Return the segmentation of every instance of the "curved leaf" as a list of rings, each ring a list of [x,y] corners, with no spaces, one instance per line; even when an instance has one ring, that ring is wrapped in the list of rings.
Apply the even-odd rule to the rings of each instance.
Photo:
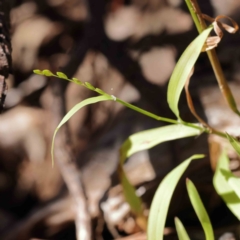
[[[51,151],[52,159],[52,166],[54,163],[54,143],[56,135],[61,126],[67,122],[73,115],[83,107],[90,104],[96,103],[101,101],[112,100],[111,96],[107,95],[103,95],[105,96],[100,96],[89,98],[75,105],[63,118],[55,130],[52,141]]]
[[[206,240],[214,240],[214,234],[211,222],[208,215],[206,210],[204,206],[196,188],[191,180],[187,179],[186,182],[188,194],[193,207],[204,230]]]
[[[120,151],[121,155],[121,161],[122,163],[129,157],[133,154],[140,151],[144,150],[149,149],[163,142],[192,136],[196,136],[200,134],[201,133],[199,129],[194,128],[185,126],[180,124],[174,124],[166,126],[165,126],[148,130],[146,130],[136,133],[132,135],[125,141],[121,147]]]
[[[136,191],[134,187],[129,181],[126,175],[122,166],[122,165],[119,164],[118,168],[118,172],[122,187],[123,187],[123,193],[126,201],[127,201],[131,208],[132,213],[134,213],[136,217],[137,224],[141,227],[142,230],[146,231],[147,227],[147,220],[143,212],[143,208],[142,201],[140,197],[136,195]]]
[[[215,172],[213,180],[213,184],[219,196],[223,199],[227,206],[234,215],[240,220],[240,201],[237,195],[228,182],[228,177],[226,176],[231,176],[231,172],[229,168],[229,161],[228,156],[227,156],[225,151],[223,151],[219,159],[216,171]]]
[[[179,240],[190,240],[190,238],[187,233],[185,228],[184,227],[184,226],[180,220],[179,218],[175,217],[175,220],[174,218],[177,233]]]
[[[173,193],[176,186],[179,181],[180,178],[192,160],[202,158],[205,156],[203,155],[193,155],[193,156],[183,162],[166,175],[164,179],[163,179],[156,192],[151,205],[148,224],[148,228],[147,235],[149,240],[163,240],[164,228],[168,210]]]
[[[124,142],[120,150],[119,175],[120,180],[122,185],[125,198],[129,204],[133,213],[137,214],[137,217],[143,219],[142,206],[142,202],[140,198],[135,194],[135,188],[131,184],[128,179],[124,171],[123,166],[125,160],[133,154],[137,152],[142,150],[149,149],[163,142],[186,137],[195,136],[200,134],[200,130],[182,125],[176,124],[166,126],[152,129],[139,132],[132,135]]]
[[[167,96],[167,100],[170,108],[179,120],[180,118],[178,104],[181,93],[186,82],[196,61],[200,54],[203,46],[208,36],[212,29],[212,27],[210,27],[205,30],[192,42],[189,45],[181,56],[175,67],[170,79],[168,87]]]

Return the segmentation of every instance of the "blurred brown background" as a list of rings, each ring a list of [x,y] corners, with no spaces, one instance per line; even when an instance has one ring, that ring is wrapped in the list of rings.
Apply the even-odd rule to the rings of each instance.
[[[130,134],[142,130],[162,126],[164,123],[157,122],[123,107],[117,103],[106,102],[86,107],[80,111],[69,121],[67,129],[61,130],[56,148],[57,153],[55,167],[51,167],[50,145],[54,129],[65,112],[79,102],[94,95],[91,91],[60,79],[48,78],[32,74],[33,69],[48,69],[53,72],[62,71],[70,77],[75,77],[122,99],[162,116],[174,118],[167,105],[166,96],[167,83],[177,60],[183,51],[197,34],[184,2],[179,0],[30,0],[10,1],[13,7],[10,13],[11,21],[13,73],[7,81],[9,87],[4,112],[0,118],[0,238],[9,240],[38,238],[43,239],[75,239],[75,211],[73,207],[70,175],[82,176],[75,185],[82,181],[87,198],[87,205],[92,221],[93,239],[138,239],[135,234],[142,233],[123,198],[116,172],[119,147]],[[204,153],[209,157],[208,136],[202,135],[197,138],[173,141],[134,155],[126,164],[126,170],[128,175],[148,209],[157,186],[166,173],[183,160],[194,153]],[[235,135],[240,135],[239,120],[227,107],[219,92],[213,73],[206,54],[202,54],[196,65],[190,88],[198,113],[214,127]],[[218,237],[227,232],[232,232],[236,240],[240,231],[236,219],[231,215],[215,192],[211,184],[213,172],[208,157],[193,164],[185,175],[194,181],[208,210]],[[217,50],[219,58],[240,107],[239,87],[240,83],[240,37],[239,32],[233,36],[226,33]],[[188,200],[183,179],[176,190],[170,209],[166,232],[170,234],[166,239],[176,239],[173,228],[173,217],[178,215],[192,235],[192,239],[204,239],[203,233]],[[214,17],[220,14],[228,15],[240,23],[240,2],[235,0],[207,0],[199,2],[202,12]],[[183,94],[180,105],[182,116],[186,121],[196,121],[189,111]],[[238,158],[230,151],[233,168],[238,174]],[[225,143],[215,138],[210,138],[211,145],[215,150],[213,141]],[[65,154],[71,156],[69,162],[64,160]],[[143,233],[140,239],[147,239]]]

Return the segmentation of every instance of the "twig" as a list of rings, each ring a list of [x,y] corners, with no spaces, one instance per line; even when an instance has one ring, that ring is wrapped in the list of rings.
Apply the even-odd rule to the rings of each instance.
[[[69,132],[65,124],[56,138],[55,143],[55,156],[56,162],[59,168],[70,194],[74,201],[75,220],[77,240],[91,240],[91,232],[92,234],[91,225],[91,219],[88,210],[87,203],[82,183],[81,177],[81,173],[77,167],[76,162],[73,155],[69,141]],[[64,99],[63,97],[64,89],[61,85],[61,82],[53,80],[51,83],[51,88],[53,96],[53,102],[49,110],[52,114],[52,120],[51,125],[53,131],[61,120],[65,111]]]

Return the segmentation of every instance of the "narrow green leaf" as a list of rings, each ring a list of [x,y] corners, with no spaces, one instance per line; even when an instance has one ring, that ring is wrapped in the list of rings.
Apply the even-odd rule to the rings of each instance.
[[[238,197],[240,202],[240,179],[234,175],[233,174],[231,171],[228,171],[224,169],[220,169],[220,170],[222,174],[225,178],[227,182],[232,189],[236,194]]]
[[[121,155],[121,162],[123,162],[129,157],[133,154],[142,150],[149,149],[163,142],[182,138],[186,137],[195,136],[199,135],[201,133],[200,130],[190,127],[185,126],[180,124],[174,124],[166,126],[152,129],[139,132],[132,135],[125,141],[121,147],[120,151]]]
[[[178,104],[180,96],[186,81],[187,80],[190,73],[201,52],[203,46],[208,36],[212,29],[212,27],[210,27],[205,30],[192,42],[190,44],[186,49],[180,58],[175,67],[169,82],[167,94],[167,100],[170,108],[176,116],[179,120],[180,118]]]
[[[240,144],[237,140],[227,133],[226,134],[227,138],[232,146],[235,150],[240,157]]]
[[[56,72],[57,76],[63,79],[68,79],[67,75],[61,72],[57,72],[57,74]]]
[[[89,98],[75,105],[63,118],[55,130],[52,141],[51,151],[52,159],[52,166],[54,163],[54,143],[56,135],[58,131],[61,127],[64,124],[78,111],[83,107],[87,105],[96,103],[101,101],[112,100],[112,98],[110,96],[106,95],[102,96],[100,96]]]
[[[43,70],[42,73],[46,76],[54,76],[54,75],[51,71],[46,69],[47,70]]]
[[[142,202],[140,198],[136,195],[136,191],[134,187],[132,186],[127,177],[121,166],[120,166],[118,170],[119,171],[119,175],[121,180],[121,183],[123,187],[123,191],[125,198],[125,199],[129,204],[131,208],[132,212],[138,216],[141,216],[142,214]]]
[[[163,179],[156,192],[151,205],[148,224],[148,228],[147,235],[149,240],[163,240],[164,228],[168,210],[173,193],[176,186],[179,181],[180,178],[192,160],[202,158],[205,156],[203,155],[193,155],[193,156],[183,162],[166,175],[164,179]]]
[[[205,239],[208,240],[214,240],[214,234],[211,222],[208,215],[206,210],[204,206],[196,188],[191,180],[187,179],[186,182],[188,194],[191,202],[194,209],[203,228],[205,235]]]
[[[228,182],[228,178],[225,177],[227,176],[231,176],[231,172],[229,168],[229,161],[228,156],[227,156],[225,151],[223,151],[219,159],[216,171],[215,172],[213,180],[213,184],[218,195],[223,199],[227,206],[234,215],[240,220],[240,201],[237,195]]]
[[[187,233],[186,229],[185,229],[183,224],[182,223],[179,218],[175,217],[175,219],[174,219],[177,232],[177,233],[179,240],[190,240],[190,238]]]
[[[40,75],[44,75],[41,70],[37,69],[36,69],[32,71],[35,72],[33,73]]]
[[[171,125],[157,128],[143,131],[132,135],[124,142],[120,150],[120,156],[119,169],[122,169],[119,173],[119,177],[121,181],[124,191],[124,195],[131,208],[131,210],[139,215],[142,210],[141,204],[141,200],[136,194],[135,189],[128,180],[123,168],[123,163],[124,165],[125,160],[133,154],[139,151],[151,148],[163,142],[186,137],[195,136],[200,134],[200,131],[198,129],[187,127],[183,125],[175,124],[176,125]]]

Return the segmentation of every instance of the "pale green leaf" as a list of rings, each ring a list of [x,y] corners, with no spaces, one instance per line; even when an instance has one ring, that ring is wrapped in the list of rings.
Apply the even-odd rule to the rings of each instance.
[[[67,122],[73,115],[83,107],[87,105],[96,103],[101,101],[112,100],[112,98],[110,96],[106,95],[102,96],[100,96],[89,98],[75,105],[63,118],[57,127],[55,131],[53,136],[51,149],[52,159],[52,165],[54,162],[54,143],[56,135],[61,126]]]
[[[191,180],[187,179],[186,183],[187,187],[188,194],[193,207],[198,218],[203,228],[205,235],[205,239],[208,240],[214,240],[214,234],[211,222],[208,215],[206,210],[204,206],[196,188]]]
[[[235,176],[232,173],[228,175],[227,179],[228,183],[232,188],[238,197],[239,199],[239,203],[240,201],[240,180],[239,178]],[[224,171],[223,174],[225,174]]]
[[[240,201],[237,195],[230,185],[229,185],[227,176],[231,176],[231,172],[229,168],[229,161],[228,156],[227,156],[225,151],[223,151],[219,159],[216,171],[215,172],[213,180],[213,184],[218,195],[223,199],[227,206],[236,217],[240,220]]]
[[[125,199],[129,204],[131,208],[132,212],[138,216],[142,215],[142,202],[140,198],[136,195],[135,190],[135,189],[131,184],[126,176],[125,172],[124,172],[122,167],[120,167],[118,168],[119,174],[119,178],[120,176],[121,183],[123,187],[123,191],[125,198]]]
[[[233,174],[230,170],[228,171],[224,169],[220,169],[220,170],[222,174],[225,178],[227,182],[232,189],[236,194],[238,197],[240,202],[240,178],[239,178],[234,175]]]
[[[175,124],[177,125],[170,125],[153,129],[147,130],[133,134],[124,142],[120,150],[120,158],[119,169],[121,169],[119,175],[124,191],[124,195],[130,206],[133,212],[138,213],[138,214],[142,211],[141,202],[140,198],[136,195],[134,187],[132,187],[126,176],[124,172],[123,165],[126,158],[139,151],[151,148],[163,142],[181,138],[199,135],[200,131],[197,129],[188,127],[181,125]]]
[[[161,240],[163,239],[164,229],[165,224],[168,210],[173,193],[176,186],[179,181],[180,178],[192,160],[202,158],[205,156],[203,155],[193,155],[193,156],[183,162],[166,175],[164,179],[163,179],[156,192],[152,202],[149,215],[148,228],[147,235],[149,240]]]
[[[240,143],[234,138],[230,135],[226,133],[226,135],[230,143],[235,150],[240,157]]]
[[[205,30],[192,42],[190,44],[186,49],[180,58],[175,67],[169,82],[167,94],[167,100],[170,108],[177,117],[179,120],[180,118],[178,106],[179,99],[184,86],[188,78],[195,63],[201,52],[203,46],[209,34],[212,29],[212,27],[210,27]]]
[[[174,218],[177,233],[179,240],[190,240],[190,238],[187,233],[186,229],[185,229],[183,224],[182,223],[179,218],[175,217],[175,220]]]
[[[57,76],[63,79],[68,79],[67,75],[61,72],[57,72],[57,74],[56,72]]]
[[[42,71],[38,69],[36,69],[32,71],[36,74],[43,75],[44,75]]]
[[[54,76],[54,75],[51,71],[46,69],[47,70],[43,70],[42,73],[43,74],[46,76]]]
[[[166,126],[152,129],[139,132],[132,135],[125,141],[121,147],[120,151],[121,155],[121,162],[124,162],[126,158],[130,157],[133,154],[142,150],[149,149],[163,142],[182,138],[186,137],[195,136],[199,135],[201,133],[200,130],[190,127],[185,126],[180,124],[173,124]]]
[[[170,125],[153,129],[142,131],[134,134],[129,137],[123,144],[120,150],[120,158],[119,169],[121,169],[120,174],[119,172],[119,177],[123,186],[124,191],[124,195],[130,206],[132,211],[139,214],[142,210],[140,197],[136,196],[134,187],[131,185],[124,172],[123,165],[126,158],[137,152],[142,150],[149,149],[163,142],[186,137],[195,136],[200,134],[200,131],[198,129],[187,127],[183,125],[175,124],[177,125]]]

